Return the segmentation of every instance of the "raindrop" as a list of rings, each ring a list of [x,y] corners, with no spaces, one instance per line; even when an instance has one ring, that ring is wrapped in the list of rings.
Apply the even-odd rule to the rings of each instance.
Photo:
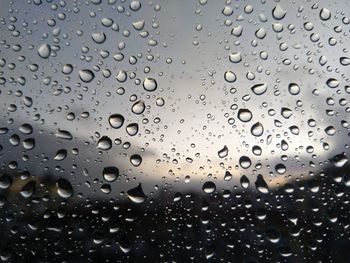
[[[136,154],[130,156],[130,161],[133,166],[138,167],[142,162],[142,157],[140,155]]]
[[[267,90],[267,84],[265,83],[261,84],[258,84],[254,85],[251,89],[255,95],[260,95],[264,94]]]
[[[122,126],[124,122],[124,117],[120,114],[114,114],[110,115],[110,116],[108,120],[111,127],[117,129],[121,127],[122,127]]]
[[[340,57],[340,63],[341,65],[346,66],[350,65],[350,58],[346,57]]]
[[[249,187],[250,183],[249,178],[248,180],[247,176],[243,175],[240,179],[241,186],[245,189],[247,189]]]
[[[218,156],[221,158],[225,158],[228,154],[228,149],[226,145],[222,148],[222,149],[218,151]]]
[[[263,177],[260,173],[257,177],[255,184],[257,190],[262,193],[265,194],[269,193],[269,189],[268,186]]]
[[[244,169],[248,169],[251,165],[251,159],[249,157],[245,156],[241,156],[239,160],[239,162],[240,166]]]
[[[322,8],[320,11],[320,14],[319,15],[321,19],[325,21],[329,19],[330,19],[331,15],[331,14],[330,10],[326,8]]]
[[[300,92],[300,87],[295,83],[290,83],[288,86],[288,90],[291,95],[298,95]]]
[[[145,105],[144,101],[140,100],[136,102],[135,102],[132,107],[132,111],[134,114],[138,114],[138,115],[143,113],[145,109]]]
[[[251,134],[257,137],[261,136],[263,134],[264,130],[264,129],[263,125],[259,122],[255,123],[253,126],[252,124],[251,130]]]
[[[155,79],[151,78],[145,78],[144,83],[143,81],[143,86],[145,90],[151,92],[156,90],[157,88],[157,83]]]
[[[128,135],[133,136],[135,136],[138,132],[139,128],[137,123],[132,123],[128,125],[127,124],[126,130],[128,134]]]
[[[127,192],[128,198],[133,202],[139,204],[144,202],[146,198],[146,196],[143,191],[141,183],[139,183],[137,187],[130,189]]]
[[[239,63],[242,59],[240,52],[235,52],[237,53],[231,53],[229,54],[229,58],[230,62],[235,63]]]
[[[63,198],[68,198],[72,196],[73,194],[73,189],[69,181],[65,179],[61,178],[57,181],[56,185],[57,189],[57,191],[58,195]]]
[[[33,195],[35,191],[36,184],[37,183],[33,180],[29,182],[23,186],[20,192],[20,193],[24,198],[28,198],[32,196]]]
[[[38,53],[40,57],[45,59],[49,57],[51,53],[51,46],[45,43],[41,45],[38,49]]]
[[[273,17],[277,20],[280,20],[284,18],[287,12],[278,4],[273,8],[272,13]]]
[[[235,73],[229,70],[224,73],[224,78],[227,82],[231,83],[236,81],[237,78],[236,77]]]
[[[252,117],[252,112],[250,110],[246,109],[240,109],[238,112],[238,116],[239,120],[241,120],[243,122],[248,122],[252,119],[253,115]]]
[[[108,166],[103,169],[103,177],[106,181],[111,182],[115,181],[118,178],[119,174],[119,169],[116,167],[112,166]]]
[[[95,76],[93,72],[91,70],[87,69],[84,69],[79,71],[79,76],[82,81],[87,83],[92,81],[93,80]]]
[[[213,193],[216,189],[216,185],[212,182],[210,181],[208,181],[204,183],[202,189],[205,193],[209,194]]]
[[[97,144],[97,148],[101,150],[107,150],[111,149],[112,145],[112,143],[111,139],[107,136],[102,136],[99,140]]]
[[[94,32],[96,33],[92,33],[91,38],[92,36],[93,41],[98,44],[101,44],[105,42],[106,38],[106,37],[105,33],[101,32]]]
[[[61,161],[65,159],[67,155],[67,150],[63,149],[59,149],[61,150],[58,150],[54,158],[54,160]]]

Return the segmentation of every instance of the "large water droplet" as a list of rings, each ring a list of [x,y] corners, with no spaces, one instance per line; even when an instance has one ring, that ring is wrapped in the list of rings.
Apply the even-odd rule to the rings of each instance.
[[[257,177],[255,184],[257,190],[262,193],[265,194],[269,193],[269,189],[268,186],[263,177],[260,173]]]
[[[127,192],[128,198],[133,202],[139,204],[144,202],[146,198],[146,196],[143,191],[141,183],[139,183],[137,187],[130,189]]]
[[[290,83],[288,86],[288,90],[291,95],[298,95],[300,92],[300,87],[295,83]]]
[[[106,38],[106,36],[104,32],[94,32],[96,33],[92,33],[91,36],[94,42],[98,44],[101,44],[105,42]]]
[[[67,155],[67,150],[63,149],[59,149],[61,150],[58,150],[54,158],[54,160],[59,161],[61,161],[65,159]]]
[[[263,125],[259,122],[255,123],[253,126],[252,124],[251,130],[251,134],[255,136],[257,136],[257,137],[262,135],[264,131]]]
[[[273,17],[277,20],[280,20],[284,18],[287,12],[278,4],[273,8],[272,13]]]
[[[145,78],[144,83],[143,81],[143,86],[145,90],[151,92],[156,90],[157,88],[157,83],[155,79],[151,78]]]
[[[108,166],[103,169],[103,177],[106,181],[111,182],[115,181],[118,178],[119,174],[119,169],[117,167],[113,166]]]
[[[49,57],[51,53],[51,46],[45,43],[41,45],[38,49],[38,53],[40,57],[45,59]]]
[[[267,84],[265,83],[261,83],[263,84],[258,84],[254,85],[251,89],[255,95],[260,95],[264,94],[267,90]]]
[[[132,123],[128,125],[127,124],[126,130],[128,134],[128,135],[133,136],[134,136],[138,133],[139,127],[137,123]]]
[[[229,54],[229,58],[230,62],[235,63],[237,63],[241,61],[242,60],[241,53],[239,52],[235,52],[237,53],[231,53]]]
[[[247,189],[249,187],[250,183],[249,178],[248,180],[247,176],[243,175],[240,179],[241,186],[245,189]]]
[[[33,180],[29,182],[23,186],[20,192],[20,193],[24,198],[28,198],[32,196],[33,195],[35,191],[36,184],[37,183]]]
[[[138,167],[140,164],[141,166],[142,161],[142,157],[140,155],[136,154],[130,156],[130,161],[133,166]]]
[[[222,149],[218,151],[218,156],[221,158],[225,158],[228,154],[228,149],[226,145],[222,148]]]
[[[238,112],[238,116],[239,120],[241,120],[243,122],[249,122],[252,118],[253,116],[251,111],[247,109],[240,109]]]
[[[326,8],[322,8],[320,11],[319,15],[321,19],[325,21],[329,19],[330,19],[331,15],[331,14],[330,10]]]
[[[231,83],[236,81],[237,78],[236,77],[235,73],[229,70],[224,73],[224,78],[227,82]]]
[[[132,107],[132,112],[136,114],[141,114],[143,113],[145,109],[145,105],[144,101],[140,100],[136,102],[135,102]]]
[[[117,129],[121,127],[122,127],[122,126],[124,122],[124,117],[120,114],[114,114],[110,115],[110,116],[108,120],[111,127]]]
[[[87,69],[84,69],[79,71],[79,76],[82,81],[87,83],[92,81],[93,80],[95,76],[93,72],[91,70]]]
[[[251,159],[249,157],[245,156],[241,156],[239,160],[239,162],[240,166],[244,169],[248,169],[251,165]]]
[[[216,187],[215,183],[211,182],[212,181],[208,181],[204,183],[202,189],[205,193],[209,194],[213,193],[216,189]]]
[[[73,189],[69,181],[65,179],[61,178],[57,181],[56,185],[57,189],[57,191],[58,195],[63,198],[68,198],[72,196],[73,194]]]
[[[112,145],[112,143],[111,139],[107,136],[102,136],[99,140],[97,144],[97,148],[101,150],[107,150],[111,149]]]

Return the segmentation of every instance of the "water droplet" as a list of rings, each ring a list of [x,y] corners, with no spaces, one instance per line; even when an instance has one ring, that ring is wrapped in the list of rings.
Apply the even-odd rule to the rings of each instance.
[[[58,150],[54,158],[54,160],[61,161],[65,159],[67,155],[67,150],[63,149],[59,149],[61,150]]]
[[[101,44],[105,42],[106,38],[106,36],[104,32],[94,32],[96,33],[92,33],[91,36],[94,42],[98,44]]]
[[[293,115],[293,111],[288,108],[282,107],[281,111],[281,115],[285,118],[288,119]]]
[[[93,72],[91,70],[87,69],[84,69],[79,71],[79,76],[82,81],[87,83],[92,81],[93,80],[95,76]]]
[[[221,158],[225,158],[228,154],[228,149],[226,145],[222,148],[222,149],[218,151],[218,156]]]
[[[255,33],[256,37],[260,39],[261,39],[265,38],[266,34],[266,32],[264,28],[262,28],[258,29]]]
[[[57,191],[58,195],[63,198],[68,198],[72,196],[73,194],[73,189],[69,181],[65,179],[61,178],[57,181],[56,185],[57,189]]]
[[[112,145],[112,143],[111,139],[107,136],[102,136],[99,140],[97,144],[97,148],[101,150],[107,150],[111,149]]]
[[[103,169],[103,177],[106,181],[111,182],[115,181],[119,176],[119,169],[117,167],[113,166],[108,166]]]
[[[257,177],[255,184],[257,190],[262,193],[265,194],[269,193],[269,189],[268,186],[263,177],[260,173]]]
[[[251,89],[255,95],[260,95],[264,94],[267,90],[267,84],[265,83],[261,83],[263,84],[258,84],[254,85]]]
[[[55,134],[57,138],[65,139],[70,140],[74,137],[72,135],[69,131],[58,129],[57,133]]]
[[[276,172],[279,174],[284,174],[286,172],[286,168],[284,164],[280,163],[281,164],[277,164],[275,167]]]
[[[232,174],[228,171],[226,171],[224,176],[224,180],[227,181],[228,181],[232,179]]]
[[[333,78],[329,78],[326,82],[327,86],[331,88],[337,88],[339,85],[339,81]]]
[[[117,129],[123,126],[124,121],[124,117],[120,114],[114,114],[110,115],[110,116],[108,120],[111,127]]]
[[[38,49],[38,53],[40,57],[45,59],[49,57],[51,53],[51,46],[45,43],[41,45]]]
[[[231,7],[229,6],[225,6],[223,10],[222,9],[222,14],[226,16],[229,16],[233,14],[233,11]]]
[[[133,11],[138,11],[141,7],[141,2],[139,1],[133,0],[135,1],[131,1],[130,5],[130,9]]]
[[[321,19],[325,21],[329,19],[330,19],[331,15],[331,14],[330,10],[326,8],[322,8],[320,11],[320,14],[319,15]]]
[[[284,18],[287,12],[278,4],[273,8],[272,13],[273,17],[277,20],[280,20]]]
[[[240,109],[237,114],[240,121],[241,120],[243,122],[249,122],[252,118],[253,116],[251,111],[247,109]]]
[[[35,191],[36,184],[37,183],[33,180],[29,182],[23,186],[20,192],[20,193],[24,198],[28,198],[32,196],[33,195]]]
[[[115,77],[116,78],[118,82],[122,83],[126,81],[127,79],[127,74],[124,70],[120,70],[120,72],[119,70]]]
[[[245,156],[241,156],[239,160],[239,162],[240,166],[244,169],[248,169],[251,165],[251,159],[249,157]]]
[[[250,183],[249,179],[244,175],[240,178],[240,180],[241,186],[245,189],[247,189],[249,187]]]
[[[144,202],[146,198],[146,196],[143,191],[141,183],[139,183],[137,187],[130,189],[127,192],[128,198],[133,202],[139,204]]]
[[[230,62],[234,63],[238,63],[242,60],[241,53],[239,52],[235,52],[237,53],[231,53],[229,54],[229,58]]]
[[[165,104],[165,102],[163,98],[161,97],[160,97],[156,99],[156,105],[161,107],[162,106],[166,105]]]
[[[143,81],[143,86],[145,90],[151,92],[156,90],[157,88],[157,83],[155,79],[151,78],[145,78],[144,83]]]
[[[346,57],[340,57],[340,63],[341,65],[346,66],[350,65],[350,58]]]
[[[239,25],[235,27],[231,30],[231,34],[237,37],[240,37],[241,36],[243,31],[243,27],[240,25]]]
[[[10,177],[9,176],[5,174],[5,175],[0,176],[0,189],[7,189],[12,185],[12,181]]]
[[[236,81],[237,78],[236,77],[235,73],[229,70],[224,73],[224,78],[227,82],[231,83]]]
[[[35,145],[35,140],[33,138],[29,138],[24,140],[23,141],[23,148],[27,150],[31,150],[34,149]]]
[[[342,153],[342,154],[335,155],[332,160],[333,164],[337,167],[343,167],[348,161],[348,159],[346,155],[344,154],[346,153]]]
[[[251,130],[251,134],[257,137],[261,136],[263,134],[264,130],[264,129],[263,125],[259,122],[255,123],[253,126],[252,124]]]
[[[126,130],[128,134],[128,135],[133,136],[134,136],[138,133],[139,127],[137,123],[132,123],[128,125],[127,124]]]
[[[202,189],[205,193],[210,194],[214,192],[215,192],[216,188],[216,186],[213,182],[209,181],[208,181],[204,183]]]
[[[145,109],[145,104],[143,100],[138,100],[140,101],[135,102],[132,107],[132,112],[136,114],[138,114],[138,115],[143,113]]]
[[[140,155],[136,154],[130,156],[130,161],[133,166],[138,167],[140,164],[141,166],[142,161],[142,157]]]
[[[295,83],[290,83],[288,86],[288,90],[291,95],[298,95],[300,92],[300,87]]]

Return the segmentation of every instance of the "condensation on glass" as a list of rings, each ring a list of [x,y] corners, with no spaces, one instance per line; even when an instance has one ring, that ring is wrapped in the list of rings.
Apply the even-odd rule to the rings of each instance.
[[[275,1],[157,0],[153,1],[121,0],[9,0],[1,2],[0,21],[0,259],[7,262],[201,262],[347,262],[350,256],[350,215],[349,202],[350,176],[348,158],[349,153],[350,35],[350,1]]]

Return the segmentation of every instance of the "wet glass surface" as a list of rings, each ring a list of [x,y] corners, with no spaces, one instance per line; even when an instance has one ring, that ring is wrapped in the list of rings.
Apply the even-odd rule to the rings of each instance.
[[[265,1],[163,0],[155,1],[93,0],[56,1],[52,0],[1,1],[0,20],[0,197],[0,260],[11,262],[346,262],[350,256],[349,171],[349,131],[350,57],[349,53],[350,5],[349,1]]]

